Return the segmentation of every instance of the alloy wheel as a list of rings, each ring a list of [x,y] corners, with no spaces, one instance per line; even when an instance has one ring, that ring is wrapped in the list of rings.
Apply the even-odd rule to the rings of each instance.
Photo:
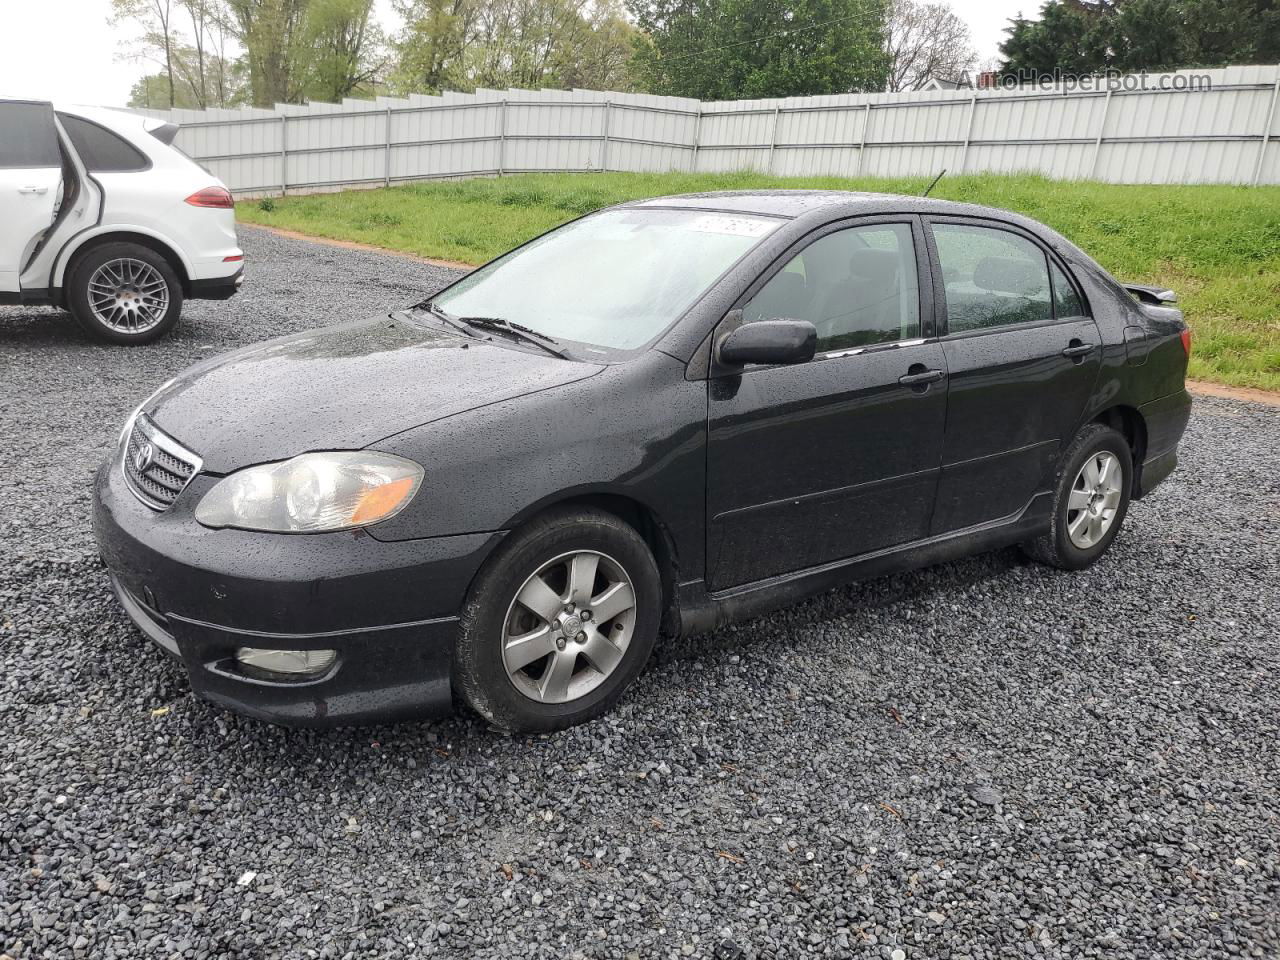
[[[1112,452],[1103,450],[1090,455],[1082,466],[1073,483],[1067,505],[1067,531],[1072,544],[1080,549],[1090,549],[1102,540],[1112,525],[1121,501],[1124,480],[1122,464]]]
[[[551,704],[566,703],[590,694],[616,670],[623,659],[634,632],[637,611],[634,586],[625,569],[614,559],[596,551],[584,550],[558,555],[529,576],[511,601],[504,623],[502,658],[508,678],[520,693],[535,701]]]
[[[94,316],[106,327],[119,333],[136,334],[150,330],[162,322],[168,310],[170,301],[168,283],[157,269],[147,262],[132,258],[118,258],[104,263],[95,270],[88,282],[88,301]]]

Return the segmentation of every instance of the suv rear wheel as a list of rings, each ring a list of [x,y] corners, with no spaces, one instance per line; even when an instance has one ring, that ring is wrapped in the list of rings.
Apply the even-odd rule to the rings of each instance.
[[[82,327],[96,338],[118,344],[143,344],[152,342],[169,332],[177,322],[183,305],[183,294],[180,281],[172,267],[163,256],[139,244],[119,242],[103,244],[91,250],[77,261],[71,272],[66,292],[68,307]]]

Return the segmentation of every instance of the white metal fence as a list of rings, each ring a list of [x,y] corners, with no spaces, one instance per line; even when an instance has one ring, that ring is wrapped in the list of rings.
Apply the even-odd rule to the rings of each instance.
[[[857,94],[724,102],[593,91],[514,90],[345,101],[341,104],[279,105],[273,110],[146,111],[183,125],[176,143],[243,196],[535,171],[761,171],[779,175],[886,176],[1033,171],[1055,178],[1141,183],[1280,184],[1280,66],[1256,66],[1135,78],[1111,90],[964,90],[885,94]],[[1190,77],[1208,78],[1207,89],[1186,89]]]

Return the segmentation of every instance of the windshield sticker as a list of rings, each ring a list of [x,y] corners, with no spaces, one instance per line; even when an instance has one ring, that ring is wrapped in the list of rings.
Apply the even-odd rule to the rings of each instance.
[[[692,221],[689,228],[697,232],[712,233],[724,235],[756,238],[765,236],[779,225],[776,221],[768,219],[709,214],[698,217]]]

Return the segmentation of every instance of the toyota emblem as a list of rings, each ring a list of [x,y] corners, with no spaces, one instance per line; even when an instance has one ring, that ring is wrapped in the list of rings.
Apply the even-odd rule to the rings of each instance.
[[[154,462],[155,451],[153,445],[149,442],[145,442],[134,451],[133,462],[135,467],[139,473],[145,472]]]

